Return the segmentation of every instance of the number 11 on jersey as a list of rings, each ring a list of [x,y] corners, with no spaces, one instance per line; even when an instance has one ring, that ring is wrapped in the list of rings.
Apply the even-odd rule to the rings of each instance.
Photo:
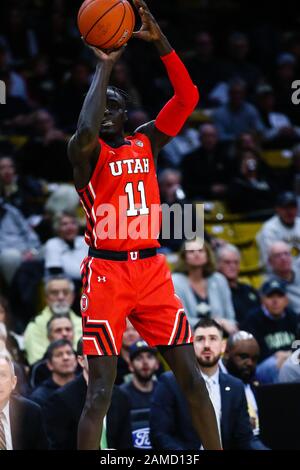
[[[127,211],[127,216],[148,215],[149,213],[149,208],[147,207],[146,200],[145,192],[144,183],[143,181],[139,181],[137,186],[137,190],[140,194],[141,205],[139,209],[136,209],[135,204],[135,194],[133,184],[132,182],[128,182],[125,187],[125,192],[127,193],[128,199],[128,205],[129,207]]]

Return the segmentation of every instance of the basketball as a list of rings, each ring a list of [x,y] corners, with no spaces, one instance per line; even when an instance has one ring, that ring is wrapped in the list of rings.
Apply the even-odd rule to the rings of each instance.
[[[88,44],[105,50],[110,49],[116,49],[120,47],[130,39],[135,25],[135,15],[133,9],[127,0],[85,0],[78,12],[78,27],[83,38]]]

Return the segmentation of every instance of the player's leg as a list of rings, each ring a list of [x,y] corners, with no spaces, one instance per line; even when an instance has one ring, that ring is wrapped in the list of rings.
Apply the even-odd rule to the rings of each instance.
[[[176,377],[177,381],[180,386],[189,406],[190,412],[193,422],[195,428],[205,449],[221,449],[221,447],[217,425],[214,409],[209,397],[204,381],[201,375],[192,344],[183,344],[179,346],[157,346],[160,352],[169,365]]]
[[[109,408],[111,400],[113,386],[116,377],[117,363],[117,356],[88,356],[89,372],[88,386],[86,400],[79,423],[78,430],[78,450],[99,450],[103,424],[103,420]]]

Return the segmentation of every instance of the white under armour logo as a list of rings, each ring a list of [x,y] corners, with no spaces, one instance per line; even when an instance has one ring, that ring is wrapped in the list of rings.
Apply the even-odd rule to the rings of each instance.
[[[104,276],[98,276],[98,280],[99,284],[101,282],[106,282],[107,278]]]
[[[130,252],[130,256],[131,260],[137,260],[138,258],[138,252],[136,251],[132,252]]]

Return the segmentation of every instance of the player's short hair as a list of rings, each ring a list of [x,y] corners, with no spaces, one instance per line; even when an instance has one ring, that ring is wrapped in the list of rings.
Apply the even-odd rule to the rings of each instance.
[[[46,359],[51,362],[55,351],[60,348],[66,346],[70,346],[70,347],[75,355],[71,342],[65,339],[58,339],[60,340],[53,341],[48,347],[46,353]]]
[[[123,90],[119,88],[112,85],[110,85],[109,87],[108,85],[107,91],[110,91],[114,93],[114,94],[118,94],[123,99],[124,105],[124,109],[126,109],[129,103],[131,103],[132,100],[129,94]]]
[[[214,327],[219,331],[222,338],[224,337],[224,331],[222,327],[218,322],[211,318],[204,317],[197,322],[193,329],[194,333],[198,328],[207,328]]]

